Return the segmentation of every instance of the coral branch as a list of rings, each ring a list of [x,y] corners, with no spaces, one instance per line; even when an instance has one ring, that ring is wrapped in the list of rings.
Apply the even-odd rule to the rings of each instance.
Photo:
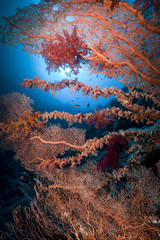
[[[56,145],[63,144],[71,147],[77,149],[82,149],[85,147],[83,146],[79,146],[68,143],[65,141],[57,141],[55,142],[51,141],[47,141],[43,139],[39,136],[35,136],[31,138],[30,139],[30,140],[39,139],[42,143]]]
[[[23,86],[27,88],[34,88],[32,87],[40,88],[47,93],[50,89],[51,90],[51,94],[53,97],[55,93],[60,90],[65,88],[69,88],[72,90],[74,86],[74,92],[76,92],[82,89],[82,93],[86,96],[91,95],[93,99],[97,99],[100,96],[104,98],[108,97],[113,96],[117,97],[119,101],[123,104],[124,100],[123,101],[124,97],[126,102],[127,100],[131,102],[133,99],[133,97],[147,99],[145,100],[152,99],[156,104],[160,104],[159,100],[156,98],[156,94],[151,94],[139,92],[135,90],[130,90],[130,94],[126,94],[121,90],[115,87],[108,88],[108,87],[101,89],[98,86],[94,89],[92,85],[88,85],[83,83],[84,82],[79,82],[77,78],[74,80],[65,79],[60,82],[56,82],[52,83],[51,82],[47,82],[44,80],[40,80],[39,77],[35,77],[32,79],[23,79],[23,83],[20,83],[20,86]]]

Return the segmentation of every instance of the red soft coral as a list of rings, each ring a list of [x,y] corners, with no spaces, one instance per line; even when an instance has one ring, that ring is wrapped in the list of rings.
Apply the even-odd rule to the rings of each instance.
[[[70,67],[72,72],[75,74],[79,74],[79,68],[81,68],[80,63],[84,59],[82,59],[81,55],[85,55],[88,53],[88,49],[86,44],[84,40],[78,36],[77,31],[78,27],[74,26],[73,31],[71,35],[65,30],[63,30],[64,37],[58,34],[56,34],[56,39],[58,39],[54,42],[50,41],[45,41],[42,45],[42,55],[44,58],[47,65],[47,70],[49,71],[53,70],[57,71],[59,67],[65,68],[66,67]]]
[[[121,166],[118,160],[122,151],[124,148],[128,149],[128,144],[127,140],[123,137],[119,135],[115,135],[114,137],[110,139],[109,143],[109,147],[105,150],[107,150],[107,152],[103,157],[97,164],[97,170],[105,173],[106,169],[106,168],[110,168],[111,172],[113,169],[117,169],[121,167]]]
[[[107,125],[112,123],[110,122],[115,120],[115,116],[105,117],[103,112],[99,111],[95,112],[91,117],[92,118],[87,119],[86,123],[89,125],[90,125],[94,124],[96,129],[102,128],[106,128]]]

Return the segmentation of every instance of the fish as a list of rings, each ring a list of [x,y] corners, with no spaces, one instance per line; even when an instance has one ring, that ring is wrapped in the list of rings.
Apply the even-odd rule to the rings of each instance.
[[[87,106],[88,108],[90,105],[90,103],[88,103]]]
[[[72,107],[76,108],[74,107],[79,107],[81,106],[77,104]]]

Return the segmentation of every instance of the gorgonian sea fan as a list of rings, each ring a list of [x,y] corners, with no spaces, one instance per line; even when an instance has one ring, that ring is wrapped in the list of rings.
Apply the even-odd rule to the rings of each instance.
[[[78,36],[77,32],[78,28],[77,26],[74,26],[73,31],[71,35],[65,30],[63,30],[64,37],[58,34],[56,34],[56,42],[48,41],[43,42],[42,47],[42,55],[44,58],[47,65],[47,69],[50,73],[52,70],[57,71],[61,66],[64,70],[65,68],[66,67],[70,67],[71,71],[75,74],[79,74],[79,68],[81,68],[80,62],[84,61],[81,55],[86,55],[89,51],[85,42],[82,38]]]

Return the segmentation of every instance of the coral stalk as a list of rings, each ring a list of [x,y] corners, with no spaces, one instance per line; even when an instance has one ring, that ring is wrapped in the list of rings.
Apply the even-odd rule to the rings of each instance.
[[[55,145],[64,144],[73,148],[78,149],[82,149],[85,147],[83,146],[79,146],[71,144],[65,141],[57,141],[55,142],[51,141],[47,141],[43,139],[39,136],[35,136],[31,138],[30,139],[30,140],[39,139],[42,143]]]

